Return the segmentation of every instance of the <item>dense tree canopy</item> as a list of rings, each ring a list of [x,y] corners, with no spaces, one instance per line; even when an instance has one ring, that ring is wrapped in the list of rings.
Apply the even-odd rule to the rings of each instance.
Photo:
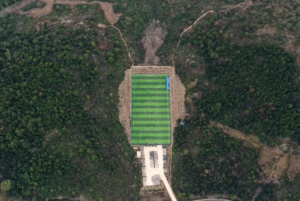
[[[189,42],[199,49],[197,53],[205,56],[206,62],[210,64],[206,69],[207,77],[211,83],[216,85],[215,90],[211,90],[203,94],[203,99],[198,101],[198,114],[204,112],[208,120],[217,120],[228,125],[246,132],[258,135],[263,142],[275,143],[272,138],[279,136],[284,137],[289,136],[300,143],[300,116],[298,110],[300,109],[299,96],[299,87],[296,83],[295,77],[296,63],[295,65],[296,57],[282,48],[276,45],[256,44],[245,46],[230,43],[228,35],[223,35],[221,31],[227,27],[215,27],[214,24],[218,18],[215,14],[205,26],[200,24],[196,26],[194,36],[185,36],[181,44]]]
[[[210,121],[215,120],[230,127],[243,131],[247,134],[253,134],[259,136],[261,141],[273,146],[277,137],[290,137],[294,140],[300,142],[299,89],[295,76],[296,70],[296,57],[277,45],[271,45],[267,43],[255,43],[249,44],[233,43],[233,35],[224,33],[230,25],[223,22],[217,14],[206,21],[196,26],[194,31],[184,35],[180,46],[185,50],[190,50],[194,54],[205,59],[201,65],[205,66],[205,75],[196,75],[194,66],[190,67],[190,73],[180,60],[176,66],[176,73],[180,75],[184,83],[197,78],[199,84],[195,87],[194,92],[202,91],[201,99],[195,98],[193,103],[196,109],[192,116],[184,119],[185,124],[177,129],[174,134],[173,158],[172,169],[173,175],[172,186],[180,199],[187,200],[195,195],[204,197],[208,194],[220,193],[229,195],[232,199],[237,198],[244,200],[251,200],[256,190],[261,187],[263,192],[258,195],[257,200],[296,200],[300,198],[299,193],[288,189],[295,188],[300,184],[296,179],[290,182],[286,174],[281,181],[283,184],[279,186],[271,184],[263,185],[258,182],[261,178],[261,168],[258,164],[260,150],[249,147],[245,143],[228,136],[215,127],[210,127]],[[219,19],[225,26],[215,26]],[[187,90],[187,96],[193,90]],[[191,75],[193,79],[188,79]]]
[[[296,84],[294,75],[295,67],[295,58],[291,55],[286,53],[280,48],[273,46],[261,46],[257,47],[241,48],[228,60],[222,63],[213,63],[208,70],[208,74],[212,82],[216,83],[217,89],[208,93],[204,94],[203,99],[200,103],[199,108],[207,114],[208,118],[220,120],[228,125],[241,129],[249,133],[255,133],[265,142],[265,134],[268,136],[280,136],[285,137],[289,136],[299,140],[300,122],[299,108],[300,104],[297,98],[299,91],[299,86]]]
[[[124,76],[120,68],[115,70],[112,75],[113,68],[121,67],[125,70],[127,55],[119,60],[117,56],[124,54],[124,47],[120,45],[114,31],[109,29],[109,36],[107,40],[113,47],[119,49],[116,53],[109,51],[101,52],[98,47],[98,32],[94,29],[87,31],[78,26],[75,30],[68,30],[61,25],[55,29],[47,28],[46,24],[42,31],[29,31],[19,33],[15,31],[15,19],[11,15],[0,19],[0,100],[0,125],[1,129],[0,140],[0,161],[2,180],[11,180],[12,188],[8,190],[5,185],[1,184],[8,191],[8,195],[16,196],[45,198],[53,197],[59,194],[74,196],[82,193],[95,199],[114,200],[134,200],[138,197],[139,185],[139,169],[131,164],[135,154],[128,143],[124,143],[126,138],[116,112],[117,106],[117,97],[107,99],[108,94],[112,92],[117,94],[117,87]],[[93,103],[101,111],[92,115],[84,106],[91,97],[95,97],[94,92],[99,93],[106,102]]]
[[[173,173],[172,186],[179,197],[194,195],[206,195],[212,193],[222,193],[226,190],[229,195],[235,195],[244,200],[250,200],[254,194],[256,186],[256,181],[262,177],[259,175],[260,169],[258,165],[259,150],[243,147],[243,143],[238,140],[223,134],[220,130],[215,127],[204,126],[200,128],[204,121],[195,117],[189,120],[175,132],[175,138],[174,151],[176,159],[173,159],[172,169]],[[194,129],[198,129],[195,136]]]

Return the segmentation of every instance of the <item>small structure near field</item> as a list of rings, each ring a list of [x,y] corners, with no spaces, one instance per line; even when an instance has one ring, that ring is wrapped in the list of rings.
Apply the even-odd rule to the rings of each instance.
[[[165,163],[167,162],[163,160],[163,149],[162,145],[158,145],[154,146],[141,146],[142,156],[143,156],[141,160],[142,164],[143,184],[144,187],[151,186],[156,186],[161,185],[161,180],[162,180],[169,194],[172,201],[177,201],[177,200],[171,187],[167,180],[165,173],[167,173],[167,171],[166,166],[164,169],[164,166],[168,165]]]
[[[169,90],[170,90],[170,82],[169,77],[166,77],[166,89]]]
[[[139,158],[141,158],[141,151],[137,151],[136,157]]]
[[[148,176],[146,175],[146,171],[145,167],[142,167],[142,176],[144,177]]]
[[[167,175],[168,172],[166,167],[164,167],[164,173],[166,173]]]
[[[163,154],[164,156],[168,154],[167,153],[166,148],[163,148]]]
[[[155,175],[153,175],[151,179],[153,184],[153,185],[158,186],[156,185],[160,185],[160,181],[161,179],[159,174]]]

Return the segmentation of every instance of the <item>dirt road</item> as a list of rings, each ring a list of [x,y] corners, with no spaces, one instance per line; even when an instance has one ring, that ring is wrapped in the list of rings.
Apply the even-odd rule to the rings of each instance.
[[[258,164],[263,169],[263,173],[264,179],[258,182],[261,183],[266,183],[272,181],[278,183],[278,181],[282,176],[285,171],[287,171],[289,177],[292,181],[296,173],[300,173],[300,157],[296,156],[292,154],[293,150],[291,149],[289,153],[285,153],[283,150],[278,147],[271,147],[267,145],[262,144],[257,136],[250,135],[246,135],[246,134],[242,132],[228,127],[229,126],[224,126],[218,122],[212,121],[211,124],[212,126],[216,126],[219,128],[225,133],[235,138],[243,141],[247,141],[252,148],[258,148],[256,149],[262,148]]]

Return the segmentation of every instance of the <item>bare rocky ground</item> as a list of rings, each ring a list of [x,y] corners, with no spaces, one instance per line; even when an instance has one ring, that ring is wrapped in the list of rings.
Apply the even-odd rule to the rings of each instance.
[[[281,139],[281,145],[276,147],[271,147],[267,145],[263,145],[256,136],[250,135],[249,136],[242,132],[228,127],[221,124],[217,122],[211,122],[211,125],[214,125],[220,128],[225,133],[237,139],[241,140],[245,142],[245,146],[249,146],[255,148],[261,148],[261,154],[259,160],[259,164],[263,170],[262,174],[264,178],[258,183],[267,183],[272,182],[280,184],[279,180],[281,179],[284,172],[287,171],[289,178],[293,181],[295,174],[300,174],[300,155],[293,155],[294,151],[299,153],[300,147],[294,144],[294,150],[289,143],[290,139],[289,138]],[[291,151],[287,152],[288,148]]]
[[[141,40],[140,42],[143,43],[143,47],[145,51],[145,56],[144,65],[146,66],[159,65],[160,59],[155,55],[158,50],[162,45],[166,36],[167,36],[167,29],[165,24],[161,23],[157,20],[150,23],[144,32],[144,36]]]
[[[170,199],[168,195],[168,194],[169,193],[164,190],[160,191],[142,191],[140,194],[140,200],[138,201],[170,201]]]

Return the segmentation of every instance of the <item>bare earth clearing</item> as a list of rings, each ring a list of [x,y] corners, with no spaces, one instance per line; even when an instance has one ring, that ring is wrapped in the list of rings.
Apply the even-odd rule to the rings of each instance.
[[[51,133],[45,136],[45,141],[48,142],[50,137],[58,133],[58,130],[56,129],[54,129]],[[61,135],[60,132],[59,135]]]
[[[278,181],[282,176],[285,170],[286,170],[290,179],[293,180],[296,173],[300,173],[300,155],[292,155],[292,147],[289,153],[284,153],[284,151],[278,147],[271,147],[267,145],[262,145],[258,138],[255,136],[248,136],[244,133],[240,131],[230,128],[221,124],[217,122],[212,121],[210,125],[219,127],[225,133],[237,139],[247,142],[249,142],[244,145],[249,146],[256,148],[262,148],[259,163],[263,170],[263,174],[264,178],[261,182],[260,180],[259,183],[267,183],[272,181],[276,183],[280,183]],[[288,139],[285,140],[288,141]]]
[[[155,55],[157,51],[162,45],[167,34],[167,29],[165,24],[160,24],[160,22],[158,21],[154,21],[149,24],[149,25],[144,32],[144,36],[140,42],[144,44],[143,45],[145,52],[145,56],[144,65],[147,66],[155,65],[159,65],[160,58]]]
[[[165,190],[161,191],[156,191],[158,192],[149,191],[141,191],[140,196],[140,201],[169,201],[170,199],[168,197],[168,192]]]
[[[116,23],[119,19],[119,17],[123,14],[119,13],[114,13],[113,10],[113,5],[114,4],[105,2],[95,1],[89,3],[85,1],[75,0],[40,0],[40,2],[42,2],[46,4],[46,6],[42,8],[40,8],[32,9],[27,12],[22,12],[21,9],[26,6],[35,1],[33,0],[27,0],[20,2],[13,5],[1,11],[0,12],[0,16],[1,16],[5,13],[18,13],[18,14],[30,16],[34,18],[39,18],[46,15],[50,14],[53,10],[53,5],[56,4],[68,5],[72,7],[76,5],[83,4],[94,4],[99,3],[104,11],[107,19],[112,25]]]

